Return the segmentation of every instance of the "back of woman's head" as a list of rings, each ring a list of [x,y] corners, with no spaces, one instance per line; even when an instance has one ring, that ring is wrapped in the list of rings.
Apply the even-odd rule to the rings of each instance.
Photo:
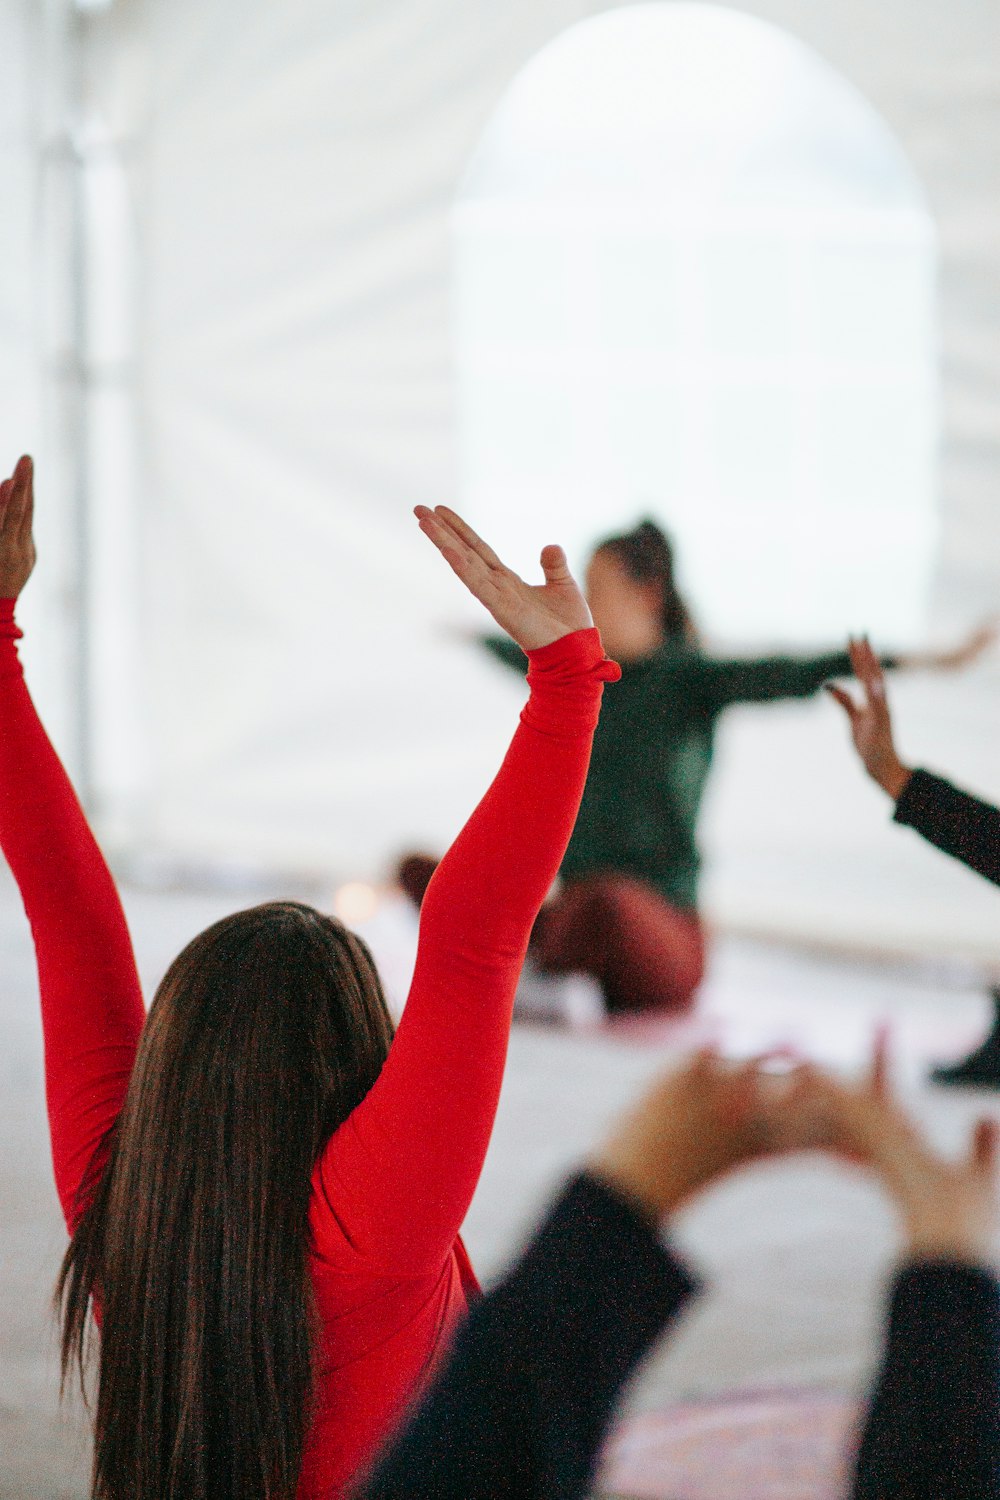
[[[311,1175],[323,1144],[374,1084],[387,1054],[393,1030],[377,974],[366,946],[339,923],[302,904],[269,903],[221,920],[190,943],[167,971],[150,1009],[123,1111],[83,1193],[82,1215],[61,1271],[64,1379],[73,1363],[85,1369],[89,1300],[94,1297],[102,1321],[95,1418],[94,1495],[100,1500],[281,1500],[294,1495],[310,1420],[314,1326],[308,1232]]]
[[[689,611],[677,588],[673,547],[666,533],[651,519],[646,518],[630,531],[609,536],[599,543],[595,552],[612,554],[631,579],[638,584],[656,586],[661,596],[661,615],[664,634],[668,637],[695,637],[696,633]]]

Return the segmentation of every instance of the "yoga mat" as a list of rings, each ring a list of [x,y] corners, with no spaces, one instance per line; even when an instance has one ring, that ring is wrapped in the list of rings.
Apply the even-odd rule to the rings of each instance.
[[[616,1429],[606,1446],[597,1493],[604,1500],[842,1500],[846,1487],[851,1441],[860,1406],[854,1399],[828,1392],[772,1390],[690,1402],[630,1418]]]

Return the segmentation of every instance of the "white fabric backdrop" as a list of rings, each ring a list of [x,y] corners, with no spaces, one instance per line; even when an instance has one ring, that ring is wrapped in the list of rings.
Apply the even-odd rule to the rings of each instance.
[[[122,849],[210,864],[238,861],[329,871],[332,878],[377,872],[400,846],[445,843],[498,760],[518,706],[518,688],[470,651],[437,638],[436,622],[469,616],[451,579],[417,534],[408,509],[454,495],[454,396],[449,335],[449,212],[461,175],[506,84],[534,51],[566,25],[603,7],[581,0],[380,0],[366,5],[306,0],[124,0],[91,24],[90,90],[129,164],[139,226],[142,276],[138,397],[143,447],[135,560],[142,609],[127,627],[139,645],[132,668],[103,683],[107,721],[145,704],[125,801],[120,738],[97,740],[96,775],[104,823]],[[941,231],[944,406],[943,541],[933,612],[942,632],[965,623],[1000,598],[1000,416],[1000,11],[972,0],[892,0],[874,9],[858,0],[759,0],[742,8],[791,28],[861,88],[899,136],[926,188]],[[831,706],[735,714],[725,730],[705,827],[710,905],[728,921],[825,936],[965,947],[1000,955],[994,894],[885,825],[885,809],[848,760]],[[897,694],[904,749],[1000,795],[995,749],[1000,683],[995,665],[960,683],[909,684]]]

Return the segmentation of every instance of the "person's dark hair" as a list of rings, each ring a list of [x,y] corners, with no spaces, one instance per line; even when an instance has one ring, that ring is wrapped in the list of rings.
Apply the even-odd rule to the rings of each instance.
[[[63,1381],[75,1366],[85,1383],[91,1337],[88,1308],[95,1306],[101,1330],[96,1396],[93,1494],[96,1500],[293,1500],[312,1414],[315,1313],[309,1267],[309,1209],[312,1172],[325,1143],[372,1087],[386,1059],[393,1029],[376,969],[366,945],[339,922],[299,903],[277,901],[226,917],[193,940],[170,966],[151,1007],[122,1111],[81,1193],[82,1214],[63,1263],[57,1295],[61,1305]]]
[[[697,634],[691,615],[676,585],[673,547],[668,537],[653,520],[646,518],[630,531],[607,537],[597,545],[595,552],[609,552],[621,563],[630,577],[638,583],[659,585],[662,593],[662,622],[666,637],[696,638]]]

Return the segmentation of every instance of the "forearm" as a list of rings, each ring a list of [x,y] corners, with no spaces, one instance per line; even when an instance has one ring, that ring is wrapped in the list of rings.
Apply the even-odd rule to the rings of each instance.
[[[624,1200],[586,1175],[570,1184],[516,1267],[473,1311],[449,1361],[413,1419],[382,1460],[362,1491],[365,1500],[492,1500],[500,1493],[509,1500],[575,1500],[587,1492],[595,1460],[620,1390],[647,1349],[696,1288],[684,1267],[659,1244],[653,1227]]]
[[[763,703],[809,697],[816,694],[827,680],[851,675],[853,670],[849,654],[845,650],[806,657],[776,656],[727,661],[709,660],[704,663],[707,696],[719,706],[738,703]],[[890,656],[881,658],[882,667],[888,669],[897,665],[897,658]]]
[[[1000,1293],[993,1273],[964,1264],[913,1264],[901,1270],[893,1291],[886,1352],[862,1434],[852,1495],[855,1500],[996,1500],[1000,1495]]]
[[[947,781],[924,770],[915,770],[901,790],[894,813],[895,821],[913,828],[931,843],[992,882],[1000,885],[1000,809],[960,790]]]
[[[351,1238],[374,1260],[391,1254],[393,1270],[425,1270],[447,1252],[466,1215],[485,1159],[502,1083],[515,990],[533,922],[556,873],[570,835],[585,780],[603,680],[618,670],[605,662],[596,631],[580,631],[532,655],[532,695],[499,774],[437,870],[422,904],[417,962],[403,1015],[380,1077],[325,1152],[320,1167],[332,1201],[365,1205],[351,1223]],[[387,1140],[394,1142],[390,1168],[385,1161]]]
[[[10,600],[0,604],[0,845],[18,884],[32,931],[37,956],[46,1057],[46,1082],[58,1186],[66,1210],[96,1142],[108,1125],[124,1090],[144,1015],[130,939],[115,887],[66,774],[38,718],[26,686],[16,649],[17,631]]]

